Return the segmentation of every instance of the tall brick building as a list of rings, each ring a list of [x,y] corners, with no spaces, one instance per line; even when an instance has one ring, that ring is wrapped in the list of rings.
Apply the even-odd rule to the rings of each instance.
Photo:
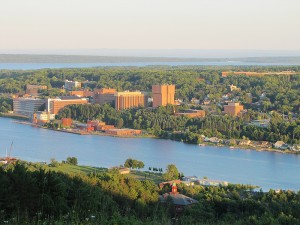
[[[77,104],[87,104],[88,102],[89,101],[85,98],[81,98],[76,96],[66,96],[62,97],[58,97],[53,99],[47,99],[46,106],[46,110],[51,114],[56,114],[60,111],[59,110],[68,105]]]
[[[226,106],[224,106],[224,113],[229,114],[235,116],[237,116],[244,108],[244,106],[239,104],[240,103],[231,102]]]
[[[144,95],[143,93],[137,91],[135,92],[124,91],[126,92],[119,92],[115,93],[115,108],[116,110],[120,110],[129,108],[140,107],[144,107],[145,105],[145,100]]]
[[[154,85],[152,86],[153,102],[153,107],[165,106],[168,104],[174,104],[175,89],[175,85]]]
[[[94,92],[94,103],[98,104],[103,105],[107,103],[113,103],[114,100],[115,102],[115,95],[116,91],[115,89],[107,88],[104,88],[100,89],[95,89]]]

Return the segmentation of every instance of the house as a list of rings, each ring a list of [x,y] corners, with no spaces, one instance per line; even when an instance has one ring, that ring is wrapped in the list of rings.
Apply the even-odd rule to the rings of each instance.
[[[182,181],[195,181],[199,178],[196,176],[186,176],[182,178]]]
[[[220,141],[221,140],[216,137],[210,137],[212,138],[205,137],[204,141],[206,142],[219,143]]]
[[[116,167],[111,167],[110,170],[116,170],[121,174],[129,174],[130,172],[130,168],[122,167],[114,166]]]
[[[251,142],[250,140],[240,140],[239,143],[239,145],[244,146],[248,146],[252,143]]]
[[[176,183],[173,183],[172,187],[172,191],[159,196],[159,199],[161,203],[166,203],[168,199],[172,199],[171,200],[175,208],[175,212],[178,213],[182,212],[184,209],[184,208],[192,205],[198,203],[198,201],[189,197],[179,193],[177,190],[177,188]]]
[[[198,183],[201,185],[206,186],[228,186],[228,182],[226,181],[213,180],[207,179],[198,179],[197,182]]]
[[[273,146],[275,147],[273,148],[278,148],[278,149],[282,147],[282,146],[286,144],[282,141],[277,141]]]

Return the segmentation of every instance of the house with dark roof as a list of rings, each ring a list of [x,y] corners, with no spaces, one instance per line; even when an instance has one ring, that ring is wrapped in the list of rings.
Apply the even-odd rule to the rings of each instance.
[[[192,205],[198,203],[198,201],[194,199],[179,193],[177,190],[177,188],[176,183],[173,183],[171,192],[160,195],[159,199],[161,203],[166,203],[168,199],[172,199],[171,200],[175,208],[175,212],[178,213],[183,211],[185,207],[191,206]]]

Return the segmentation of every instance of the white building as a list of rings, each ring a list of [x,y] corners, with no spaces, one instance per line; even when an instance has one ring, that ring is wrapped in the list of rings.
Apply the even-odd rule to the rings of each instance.
[[[65,80],[65,84],[64,87],[66,90],[70,90],[69,91],[74,89],[75,88],[81,88],[81,82],[75,81],[73,81]]]
[[[14,114],[21,115],[29,117],[33,117],[31,116],[46,102],[45,99],[33,98],[14,98],[13,101],[13,108]]]

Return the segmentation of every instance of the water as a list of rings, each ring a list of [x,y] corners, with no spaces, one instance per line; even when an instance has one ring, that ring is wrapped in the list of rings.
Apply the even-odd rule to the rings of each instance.
[[[114,63],[0,63],[0,70],[4,69],[7,70],[33,70],[49,68],[49,69],[66,68],[84,68],[95,67],[118,66],[147,66],[155,65],[178,66],[186,66],[190,65],[201,66],[253,66],[251,65],[260,66],[288,66],[294,64],[286,63],[264,63],[254,62],[232,61],[225,61],[223,62],[136,62]]]
[[[6,147],[8,150],[13,139],[14,143],[14,147],[11,155],[21,159],[35,162],[42,161],[49,161],[52,157],[59,161],[64,160],[70,156],[74,156],[78,158],[79,164],[103,167],[109,167],[123,164],[127,158],[131,157],[143,161],[146,169],[150,166],[164,169],[169,164],[173,163],[186,175],[196,175],[200,177],[206,176],[212,179],[226,180],[232,183],[238,183],[258,185],[264,190],[273,189],[283,189],[300,190],[300,155],[294,155],[269,152],[258,152],[251,150],[230,149],[226,147],[202,147],[195,145],[186,144],[169,140],[163,140],[147,138],[120,138],[105,136],[77,135],[37,128],[27,125],[14,123],[12,119],[0,118],[0,156],[4,156]]]

